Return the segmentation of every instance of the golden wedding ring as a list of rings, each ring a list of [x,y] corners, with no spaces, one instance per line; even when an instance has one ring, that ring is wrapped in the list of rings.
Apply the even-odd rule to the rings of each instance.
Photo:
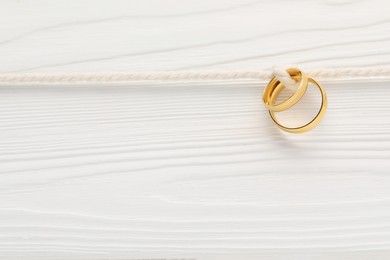
[[[288,109],[294,105],[302,98],[306,91],[308,86],[308,80],[306,75],[298,69],[294,68],[288,68],[287,71],[293,79],[299,82],[299,86],[297,90],[291,97],[279,104],[272,104],[271,99],[272,95],[276,88],[280,83],[280,82],[275,75],[268,84],[264,91],[263,96],[263,100],[266,106],[270,111],[279,112],[283,111]]]
[[[280,129],[292,133],[302,133],[310,130],[319,124],[319,123],[324,116],[327,108],[327,97],[325,92],[322,86],[315,80],[310,76],[306,75],[298,69],[294,68],[291,68],[286,70],[293,79],[299,82],[299,86],[296,92],[292,95],[286,100],[278,104],[275,104],[276,100],[280,93],[285,87],[276,77],[273,77],[265,89],[263,95],[263,100],[267,108],[272,119]],[[284,111],[290,108],[300,101],[305,93],[309,82],[317,86],[320,90],[322,99],[321,106],[316,116],[308,123],[302,126],[296,127],[287,127],[283,125],[276,119],[275,112],[279,112]]]

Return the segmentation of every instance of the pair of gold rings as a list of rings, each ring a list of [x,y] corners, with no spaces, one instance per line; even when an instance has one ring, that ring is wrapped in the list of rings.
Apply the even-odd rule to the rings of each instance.
[[[296,68],[290,68],[286,70],[292,78],[299,83],[298,90],[287,99],[280,103],[276,104],[276,100],[280,93],[285,87],[285,85],[279,81],[277,77],[273,77],[266,87],[263,94],[263,100],[267,108],[272,119],[280,129],[292,133],[300,133],[308,131],[315,127],[321,120],[324,116],[327,108],[327,97],[325,92],[322,86],[315,80],[310,76],[307,75],[300,70]],[[290,108],[299,102],[306,92],[309,83],[316,85],[319,89],[321,93],[322,101],[321,106],[316,116],[308,123],[302,126],[296,127],[288,127],[281,124],[277,119],[274,112],[279,112],[284,111]]]

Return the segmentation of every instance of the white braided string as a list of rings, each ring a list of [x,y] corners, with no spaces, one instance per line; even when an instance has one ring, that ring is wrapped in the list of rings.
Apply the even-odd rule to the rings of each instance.
[[[107,73],[82,73],[50,74],[29,73],[21,74],[0,74],[0,84],[5,85],[9,84],[54,83],[68,84],[87,83],[107,83],[139,81],[181,81],[204,80],[219,80],[242,79],[252,79],[266,81],[274,75],[289,89],[294,90],[296,87],[296,83],[289,75],[284,68],[274,67],[273,71],[269,70],[249,71],[224,71],[220,72],[206,71],[177,71],[155,72],[129,72]],[[375,68],[343,68],[331,69],[305,70],[306,74],[310,75],[318,79],[336,79],[386,77],[390,77],[390,67],[377,67]]]
[[[273,74],[279,81],[285,85],[286,89],[290,90],[290,91],[294,92],[298,89],[299,83],[292,79],[288,72],[287,73],[286,68],[278,67],[279,66],[274,66],[273,69]]]

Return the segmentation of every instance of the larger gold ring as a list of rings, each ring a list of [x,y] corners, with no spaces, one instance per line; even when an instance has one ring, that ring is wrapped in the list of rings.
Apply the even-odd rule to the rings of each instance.
[[[279,104],[275,104],[272,102],[270,102],[274,92],[277,86],[281,84],[283,85],[277,78],[276,76],[272,78],[266,87],[263,93],[263,100],[266,106],[270,111],[279,112],[283,111],[288,109],[294,105],[302,98],[306,91],[308,86],[308,81],[307,77],[303,72],[296,68],[288,68],[287,71],[293,79],[299,82],[299,86],[296,92],[286,100]]]
[[[327,97],[325,92],[321,85],[311,77],[309,75],[308,80],[308,82],[310,82],[316,85],[319,89],[321,93],[322,99],[321,107],[320,108],[316,116],[308,123],[302,126],[298,127],[288,127],[281,125],[277,119],[276,120],[275,114],[273,110],[269,110],[269,113],[272,119],[280,129],[292,133],[300,133],[308,131],[315,127],[321,120],[324,116],[327,108]],[[280,83],[275,86],[269,101],[272,105],[275,101],[280,92],[284,89],[284,85]]]

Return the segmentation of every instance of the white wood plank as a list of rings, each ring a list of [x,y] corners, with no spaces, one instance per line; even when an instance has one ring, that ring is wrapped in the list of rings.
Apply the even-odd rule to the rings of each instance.
[[[390,175],[390,129],[388,100],[390,96],[389,82],[326,85],[331,102],[327,116],[321,126],[308,134],[292,135],[277,131],[260,102],[262,86],[255,82],[227,82],[137,84],[122,86],[14,86],[1,88],[0,103],[1,168],[0,173],[0,254],[4,257],[24,257],[30,259],[61,257],[68,259],[148,257],[163,258],[233,259],[242,258],[301,259],[305,257],[342,257],[353,259],[385,259],[389,256],[390,226]]]
[[[107,1],[73,1],[55,2],[47,0],[23,1],[4,1],[0,10],[0,42],[1,72],[34,72],[125,71],[196,69],[220,70],[229,69],[268,69],[275,64],[299,64],[302,68],[389,65],[390,55],[390,21],[388,17],[390,6],[385,0],[361,1],[256,1],[221,0],[203,1],[158,0],[134,1],[113,0]]]

